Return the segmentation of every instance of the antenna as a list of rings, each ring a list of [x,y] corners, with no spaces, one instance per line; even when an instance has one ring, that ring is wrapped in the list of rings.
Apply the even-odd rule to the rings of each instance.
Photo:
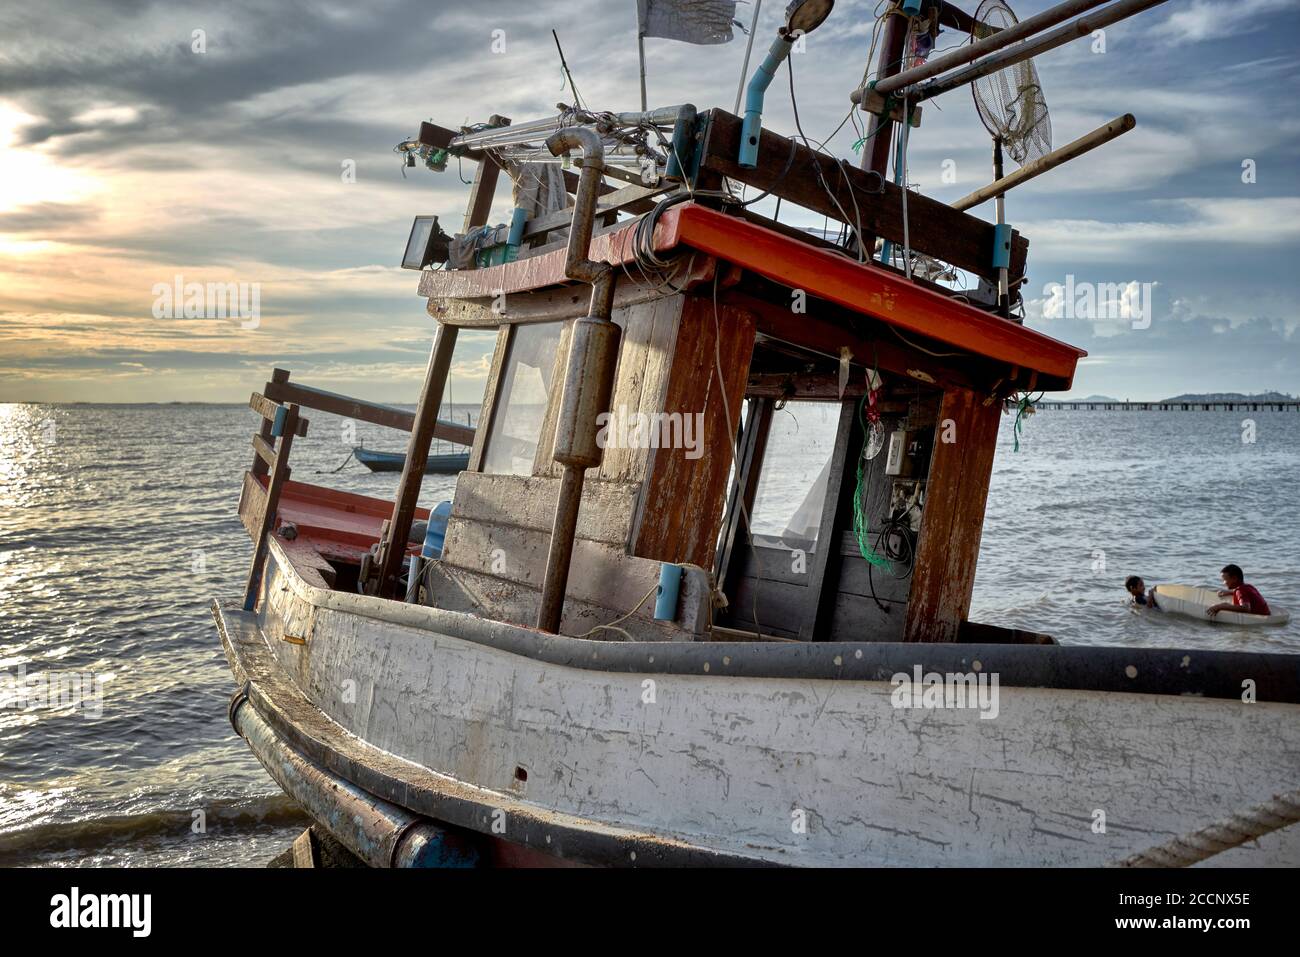
[[[577,90],[567,63],[556,30],[552,29],[552,33],[559,55],[563,72],[567,78],[569,86],[573,93],[576,102],[578,106],[584,109],[586,108]]]

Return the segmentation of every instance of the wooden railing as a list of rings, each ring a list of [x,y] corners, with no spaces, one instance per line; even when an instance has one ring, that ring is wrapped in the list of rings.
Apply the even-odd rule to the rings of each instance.
[[[267,553],[267,539],[275,527],[280,494],[290,474],[288,462],[294,436],[306,436],[309,422],[299,415],[299,407],[295,404],[282,405],[254,392],[250,399],[249,406],[263,418],[260,434],[254,435],[252,442],[255,453],[252,472],[254,476],[269,475],[265,490],[259,482],[246,483],[245,488],[254,498],[247,503],[241,502],[241,513],[245,512],[246,503],[253,520],[247,524],[255,545],[253,560],[246,586],[243,607],[249,611],[254,609]]]
[[[262,417],[261,429],[252,439],[254,454],[249,476],[245,480],[240,505],[240,517],[256,546],[244,596],[244,610],[254,610],[266,559],[268,537],[276,530],[280,496],[291,472],[288,462],[294,437],[306,437],[309,421],[300,415],[300,409],[308,408],[407,432],[413,431],[416,415],[411,412],[290,382],[288,370],[276,368],[262,393],[252,393],[248,405]],[[435,437],[466,446],[473,444],[475,432],[474,428],[439,419],[432,432]]]

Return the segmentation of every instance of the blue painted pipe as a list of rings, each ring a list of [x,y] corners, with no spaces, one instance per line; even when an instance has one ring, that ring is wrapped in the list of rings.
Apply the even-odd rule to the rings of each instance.
[[[660,570],[660,577],[655,605],[654,618],[658,620],[670,621],[675,619],[678,597],[683,570],[680,565],[668,563],[661,563]]]
[[[515,207],[512,218],[507,240],[508,245],[518,247],[522,241],[524,229],[527,219],[527,210],[523,207]]]
[[[762,125],[762,114],[765,94],[782,62],[788,57],[793,46],[794,38],[788,39],[784,36],[778,36],[747,86],[746,99],[738,164],[745,168],[756,168],[758,161],[758,148]]]

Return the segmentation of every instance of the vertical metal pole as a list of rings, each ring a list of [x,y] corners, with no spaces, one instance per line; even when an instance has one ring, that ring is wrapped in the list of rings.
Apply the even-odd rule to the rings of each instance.
[[[644,38],[638,25],[638,45],[640,72],[640,97],[641,111],[646,112],[648,108],[647,103],[646,76]]]
[[[906,34],[907,18],[891,9],[885,27],[877,69],[877,77],[882,78],[900,72]],[[892,138],[892,124],[887,118],[883,121],[868,113],[879,126],[873,132],[871,128],[862,152],[861,169],[873,171],[883,176],[887,169]]]
[[[738,85],[733,113],[739,114],[742,95],[745,87],[753,44],[761,6],[762,0],[756,0],[740,77]]]
[[[546,567],[537,627],[549,633],[558,633],[561,622],[568,574],[573,550],[577,520],[584,482],[585,467],[580,465],[566,465],[563,470]]]
[[[999,306],[1004,316],[1008,314],[1009,308],[1009,280],[1007,267],[1000,267],[999,272]],[[1001,137],[995,137],[993,146],[994,176],[995,181],[1002,179],[1004,174],[1003,146]],[[995,201],[996,219],[997,225],[1005,224],[1004,192],[999,192]]]
[[[892,121],[868,113],[868,135],[864,144],[860,166],[865,171],[875,172],[883,183],[888,168],[889,156],[892,139]],[[909,21],[892,6],[885,27],[878,59],[877,74],[878,79],[900,72]],[[862,235],[858,240],[865,245],[861,252],[865,259],[874,259],[875,235]]]

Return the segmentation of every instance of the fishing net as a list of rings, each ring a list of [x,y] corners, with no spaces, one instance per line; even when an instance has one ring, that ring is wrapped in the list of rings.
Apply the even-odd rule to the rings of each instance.
[[[1033,61],[1030,57],[972,82],[972,92],[977,110],[985,127],[1019,166],[1051,152],[1051,124],[1040,81]],[[979,40],[1016,25],[1019,21],[1003,0],[983,0],[976,10],[971,42]]]

